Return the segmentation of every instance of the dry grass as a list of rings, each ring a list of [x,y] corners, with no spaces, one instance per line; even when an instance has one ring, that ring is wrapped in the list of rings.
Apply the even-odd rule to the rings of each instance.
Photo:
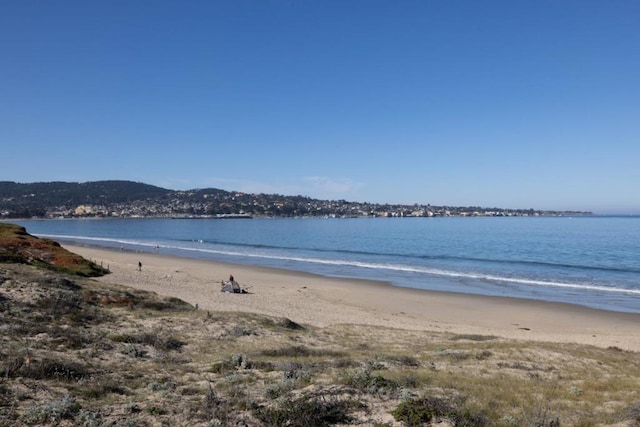
[[[185,425],[280,425],[284,426],[365,425],[383,426],[424,425],[444,419],[451,425],[524,426],[640,426],[640,355],[618,349],[508,341],[491,336],[438,334],[345,324],[321,329],[254,314],[201,312],[181,301],[123,287],[68,277],[22,265],[0,265],[0,426],[43,425],[124,426]]]

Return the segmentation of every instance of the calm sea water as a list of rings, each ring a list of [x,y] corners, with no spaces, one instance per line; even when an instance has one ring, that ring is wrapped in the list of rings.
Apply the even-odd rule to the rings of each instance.
[[[30,233],[63,241],[161,253],[302,271],[330,276],[383,280],[398,286],[435,290],[566,302],[615,311],[640,312],[640,217],[563,217],[463,218],[446,218],[312,219],[190,220],[160,219],[40,220],[20,222]]]

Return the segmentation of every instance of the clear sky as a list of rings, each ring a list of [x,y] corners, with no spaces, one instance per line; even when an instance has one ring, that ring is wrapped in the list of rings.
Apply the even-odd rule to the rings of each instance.
[[[640,213],[640,0],[478,1],[285,0],[173,1],[150,0],[68,1],[0,1],[0,180],[23,182],[128,179],[172,189],[216,188],[355,201],[518,208],[591,210],[598,213]]]

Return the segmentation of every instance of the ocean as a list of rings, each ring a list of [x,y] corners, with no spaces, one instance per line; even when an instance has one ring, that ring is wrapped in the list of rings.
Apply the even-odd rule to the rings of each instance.
[[[640,313],[640,217],[589,217],[486,217],[294,219],[81,219],[16,221],[32,234],[64,242],[159,253],[300,271],[333,277],[381,280],[400,287],[571,303],[599,309]]]

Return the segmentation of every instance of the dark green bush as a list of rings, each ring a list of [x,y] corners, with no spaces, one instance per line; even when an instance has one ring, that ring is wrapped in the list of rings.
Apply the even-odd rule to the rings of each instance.
[[[27,365],[23,363],[19,368],[13,371],[6,371],[7,377],[16,376],[22,376],[28,378],[39,380],[51,379],[61,381],[76,381],[89,376],[89,372],[86,367],[77,363],[73,362],[50,359],[44,359],[39,361],[35,361]]]
[[[142,332],[144,333],[124,334],[110,336],[110,339],[115,342],[130,344],[137,344],[148,345],[159,350],[179,350],[185,343],[172,336],[164,336],[159,332]]]
[[[422,426],[433,421],[446,420],[450,422],[457,427],[465,426],[470,427],[479,427],[487,425],[486,417],[482,415],[475,415],[471,414],[466,410],[443,399],[432,397],[424,397],[422,398],[416,398],[403,401],[392,413],[395,420],[403,422],[407,427]]]
[[[347,372],[342,377],[342,382],[347,385],[355,389],[367,392],[372,394],[387,393],[395,391],[398,387],[397,383],[391,380],[385,378],[379,375],[372,374],[371,370],[365,368]]]
[[[352,419],[349,415],[349,410],[357,403],[350,401],[328,400],[320,397],[302,397],[295,400],[288,400],[284,402],[276,407],[261,407],[254,410],[254,416],[269,426],[306,427],[318,427],[349,423]]]
[[[271,357],[287,357],[291,358],[302,357],[344,357],[345,353],[331,350],[320,350],[312,349],[302,346],[289,346],[276,349],[270,349],[264,350],[259,353],[261,355]]]
[[[109,394],[114,394],[123,395],[127,394],[127,390],[124,387],[117,383],[109,380],[103,382],[91,384],[85,387],[80,390],[81,396],[87,399],[99,399]]]

